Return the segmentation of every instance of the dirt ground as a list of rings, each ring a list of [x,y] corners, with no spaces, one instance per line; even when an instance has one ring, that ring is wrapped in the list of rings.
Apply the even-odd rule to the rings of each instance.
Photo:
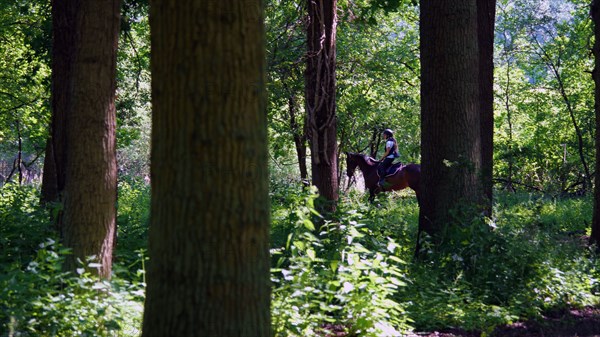
[[[509,325],[497,327],[489,337],[600,337],[600,308],[584,308],[559,311],[546,314],[541,320],[533,321],[519,322]],[[464,331],[456,329],[450,329],[446,330],[429,332],[417,332],[404,336],[407,337],[481,337],[481,332],[477,331]],[[323,326],[330,332],[324,336],[331,337],[359,337],[348,335],[345,331],[344,327],[339,325],[328,325]]]
[[[596,308],[578,309],[567,310],[547,314],[542,320],[538,321],[519,322],[509,325],[496,328],[491,336],[498,337],[593,337],[595,336],[600,337],[600,309]],[[470,332],[454,330],[446,330],[448,331],[416,333],[406,337],[481,337],[481,332]]]

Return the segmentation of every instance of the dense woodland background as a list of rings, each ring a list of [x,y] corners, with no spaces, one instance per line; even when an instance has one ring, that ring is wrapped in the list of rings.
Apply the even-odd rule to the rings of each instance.
[[[390,336],[418,331],[451,330],[454,335],[589,335],[600,333],[599,297],[600,279],[594,209],[600,202],[596,187],[598,124],[594,18],[599,18],[596,2],[573,0],[473,0],[454,5],[436,1],[183,1],[173,8],[165,1],[90,2],[91,1],[2,1],[0,12],[0,336],[102,336],[177,335]],[[403,163],[422,163],[425,182],[421,209],[412,190],[380,194],[371,205],[359,172],[347,177],[345,152],[358,152],[380,158],[383,148],[382,130],[393,128]],[[483,67],[482,43],[488,40],[490,68]],[[486,131],[478,125],[487,110],[493,126]],[[423,229],[422,250],[414,257],[417,235]],[[485,151],[494,160],[491,175],[486,171]],[[478,86],[490,82],[488,99]],[[486,24],[493,28],[476,41]],[[481,145],[488,136],[494,148]]]

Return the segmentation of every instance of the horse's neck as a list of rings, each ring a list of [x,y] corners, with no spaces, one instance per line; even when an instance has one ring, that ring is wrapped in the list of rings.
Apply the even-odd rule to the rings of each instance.
[[[376,171],[376,164],[378,163],[373,162],[371,159],[367,158],[362,158],[364,159],[359,161],[359,167],[361,170],[364,176],[370,175],[372,172]]]

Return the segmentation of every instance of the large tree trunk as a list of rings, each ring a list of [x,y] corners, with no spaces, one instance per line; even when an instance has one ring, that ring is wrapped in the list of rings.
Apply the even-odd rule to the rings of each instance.
[[[115,93],[116,77],[116,56],[120,18],[120,1],[68,1],[71,6],[76,6],[77,10],[75,25],[75,56],[72,71],[72,83],[66,116],[66,155],[64,196],[64,213],[61,224],[65,246],[71,248],[73,253],[66,263],[67,269],[74,269],[77,265],[76,259],[84,260],[88,256],[95,255],[100,266],[97,271],[100,276],[108,278],[111,273],[113,248],[116,226],[116,216],[117,176],[115,139],[116,133]]]
[[[52,116],[50,130],[50,136],[47,142],[42,185],[41,202],[60,202],[65,183],[65,179],[66,113],[71,95],[73,66],[75,61],[75,22],[79,4],[78,1],[52,0],[52,74],[51,93],[52,97],[51,104]],[[61,223],[58,218],[56,224]]]
[[[263,16],[263,6],[260,0],[178,1],[155,0],[150,3],[152,92],[153,117],[152,123],[151,178],[152,197],[149,248],[150,260],[147,279],[147,294],[144,313],[143,336],[270,336],[270,287],[268,167],[265,84],[265,62]]]
[[[308,0],[307,48],[307,66],[305,75],[306,87],[306,105],[309,139],[311,148],[312,172],[312,180],[325,202],[321,207],[321,211],[334,211],[337,203],[339,183],[337,176],[337,142],[336,91],[336,52],[337,0]]]
[[[595,130],[596,140],[595,138],[596,155],[595,159],[596,163],[594,197],[594,202],[592,228],[590,240],[592,244],[600,245],[600,168],[600,141],[600,0],[593,0],[591,7],[591,14],[594,25],[594,32],[595,40],[593,48],[593,52],[595,59],[595,66],[592,74],[595,85],[595,107],[594,105],[596,122]]]
[[[421,27],[421,56],[422,68],[421,101],[422,111],[421,142],[422,168],[421,181],[420,228],[426,231],[435,238],[442,232],[442,228],[457,220],[452,216],[457,211],[473,213],[481,201],[482,190],[480,174],[481,164],[481,147],[479,105],[479,55],[477,37],[477,8],[475,0],[455,1],[422,0],[420,17]]]
[[[478,43],[479,49],[479,77],[480,99],[481,147],[481,170],[483,191],[485,198],[483,206],[486,215],[490,217],[492,212],[493,192],[493,145],[494,123],[494,94],[493,89],[494,73],[493,55],[494,47],[494,30],[496,6],[496,0],[477,0]]]

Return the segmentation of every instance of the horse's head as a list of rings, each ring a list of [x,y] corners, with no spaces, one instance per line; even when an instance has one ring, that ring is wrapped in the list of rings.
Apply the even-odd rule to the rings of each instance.
[[[347,172],[346,172],[348,177],[352,177],[356,168],[358,165],[357,156],[359,155],[354,153],[348,152],[346,152],[347,157],[346,162]]]

